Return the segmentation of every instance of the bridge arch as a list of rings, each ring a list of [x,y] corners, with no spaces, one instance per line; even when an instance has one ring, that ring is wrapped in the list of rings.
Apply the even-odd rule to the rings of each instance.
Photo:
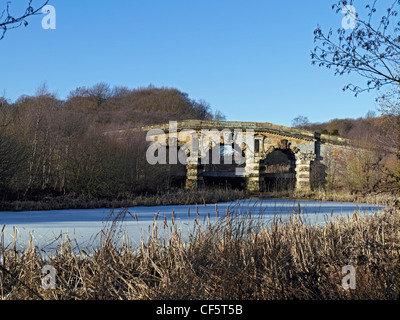
[[[243,175],[238,175],[236,170],[241,168],[244,173],[245,161],[245,151],[236,143],[226,142],[222,140],[219,143],[211,142],[206,150],[203,150],[203,154],[201,158],[201,183],[207,186],[217,186],[224,187],[229,186],[236,189],[243,189],[245,186],[245,179]]]
[[[276,147],[274,147],[269,149],[267,153],[260,160],[260,191],[271,191],[294,190],[296,181],[296,157],[294,152],[290,148],[284,149]]]

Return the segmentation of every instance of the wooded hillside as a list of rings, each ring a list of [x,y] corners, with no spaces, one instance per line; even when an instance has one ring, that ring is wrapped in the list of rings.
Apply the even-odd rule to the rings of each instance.
[[[176,89],[151,87],[132,90],[122,87],[112,88],[103,82],[89,88],[78,88],[72,91],[65,101],[58,99],[44,87],[39,90],[35,96],[22,96],[12,103],[3,98],[0,102],[0,200],[33,199],[40,199],[45,196],[70,195],[74,197],[107,198],[117,199],[148,192],[153,193],[159,190],[167,190],[173,186],[180,186],[182,173],[179,165],[165,167],[148,165],[145,158],[146,139],[144,135],[139,133],[133,134],[122,141],[103,135],[106,131],[129,128],[175,120],[199,119],[210,120],[222,117],[219,112],[212,114],[209,105],[203,101],[195,101],[186,94]]]

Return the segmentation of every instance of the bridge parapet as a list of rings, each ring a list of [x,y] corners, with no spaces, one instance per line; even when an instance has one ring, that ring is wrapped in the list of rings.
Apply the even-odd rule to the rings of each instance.
[[[345,145],[349,142],[347,139],[326,134],[322,134],[303,129],[295,128],[264,122],[252,122],[230,121],[195,120],[176,121],[176,128],[178,131],[185,130],[210,130],[214,129],[219,130],[229,129],[246,131],[247,130],[254,130],[257,134],[258,132],[276,134],[281,136],[296,137],[301,139],[312,140],[316,139],[328,143],[340,145]],[[160,129],[166,133],[169,133],[171,125],[169,124],[162,124],[143,127],[142,129],[147,132],[154,129]]]

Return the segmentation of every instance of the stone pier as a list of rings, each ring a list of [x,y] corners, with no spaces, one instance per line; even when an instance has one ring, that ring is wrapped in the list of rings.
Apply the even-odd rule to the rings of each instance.
[[[310,191],[311,189],[311,165],[314,160],[316,156],[313,152],[309,152],[307,153],[301,153],[296,156],[296,191]]]

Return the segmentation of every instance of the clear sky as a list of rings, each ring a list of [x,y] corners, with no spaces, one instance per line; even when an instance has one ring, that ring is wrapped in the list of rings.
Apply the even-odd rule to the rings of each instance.
[[[363,116],[370,110],[376,110],[375,92],[361,94],[356,98],[352,92],[342,92],[343,86],[349,83],[364,85],[366,81],[358,76],[334,76],[333,71],[311,65],[310,53],[314,46],[313,31],[319,23],[325,31],[331,27],[335,30],[340,27],[343,15],[334,13],[331,7],[333,0],[282,1],[248,0],[120,0],[109,1],[88,0],[49,0],[56,10],[56,30],[43,30],[41,23],[43,16],[30,18],[28,27],[9,31],[0,43],[0,94],[13,101],[23,94],[34,95],[40,84],[44,83],[61,99],[65,99],[69,92],[79,86],[89,86],[102,81],[111,85],[126,86],[132,89],[151,85],[176,88],[189,94],[192,99],[203,99],[227,116],[227,120],[238,121],[262,121],[290,126],[293,118],[300,114],[308,117],[311,122],[321,122],[336,118],[355,118]],[[11,0],[11,7],[16,10],[29,1]],[[0,0],[0,7],[4,7],[6,0]],[[39,4],[41,0],[34,0],[33,4]]]

